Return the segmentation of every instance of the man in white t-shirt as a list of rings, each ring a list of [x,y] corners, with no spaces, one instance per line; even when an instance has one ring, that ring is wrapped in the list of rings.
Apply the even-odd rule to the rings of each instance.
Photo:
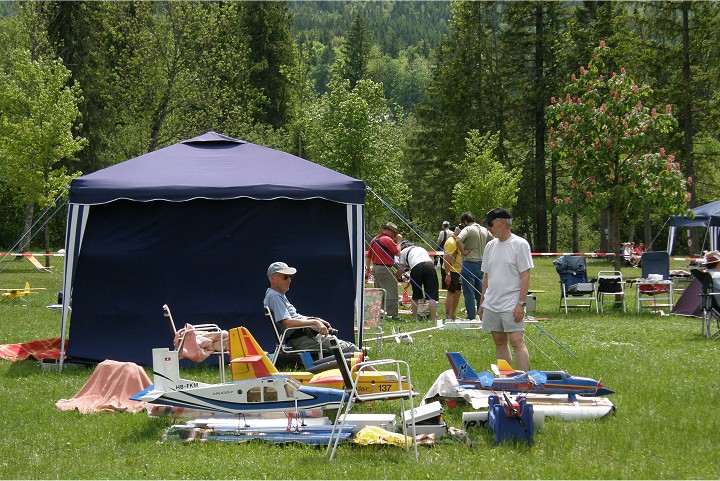
[[[524,328],[525,302],[529,287],[530,269],[534,267],[529,244],[526,240],[512,233],[510,229],[512,223],[511,214],[504,208],[495,208],[487,213],[484,221],[495,238],[486,245],[481,268],[484,273],[482,289],[482,304],[478,312],[483,324],[483,329],[491,332],[496,349],[496,357],[512,363],[512,357],[508,343],[512,346],[515,357],[515,369],[529,371],[529,354],[524,342]]]

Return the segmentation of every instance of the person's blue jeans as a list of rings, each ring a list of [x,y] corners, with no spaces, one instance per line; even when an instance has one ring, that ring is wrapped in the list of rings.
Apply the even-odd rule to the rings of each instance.
[[[481,270],[481,261],[464,261],[462,265],[462,288],[465,302],[466,314],[466,319],[475,319],[482,291],[483,272]]]

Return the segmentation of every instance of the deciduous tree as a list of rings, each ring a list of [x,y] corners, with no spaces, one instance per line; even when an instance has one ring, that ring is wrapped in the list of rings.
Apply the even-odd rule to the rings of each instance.
[[[361,179],[381,198],[394,206],[403,206],[407,199],[406,183],[402,177],[400,162],[404,140],[402,120],[392,117],[387,101],[383,96],[382,86],[370,80],[362,80],[352,89],[348,80],[335,76],[331,82],[329,91],[316,102],[307,107],[303,120],[305,136],[305,150],[310,160],[353,177]],[[381,205],[380,201],[371,195],[367,200],[368,218],[377,225],[380,219],[387,219],[387,208]]]
[[[595,51],[592,59],[587,66],[581,66],[579,75],[573,75],[572,81],[565,89],[565,95],[557,99],[553,96],[547,115],[549,125],[548,148],[551,153],[566,164],[570,180],[570,195],[563,199],[555,198],[556,204],[573,209],[610,207],[611,245],[613,252],[618,253],[620,221],[628,210],[650,205],[667,214],[683,212],[689,197],[686,184],[693,181],[685,178],[675,157],[663,147],[677,126],[669,105],[660,112],[643,104],[651,89],[646,85],[637,85],[622,67],[619,72],[606,73],[605,62],[610,53],[603,40]],[[615,255],[615,266],[620,267],[620,257]]]

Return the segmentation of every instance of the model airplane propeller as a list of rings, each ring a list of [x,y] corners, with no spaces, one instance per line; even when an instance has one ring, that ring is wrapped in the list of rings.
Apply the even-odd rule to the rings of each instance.
[[[0,288],[0,294],[3,299],[19,299],[27,303],[28,303],[27,298],[31,294],[41,290],[47,290],[44,288],[31,288],[29,282],[26,282],[24,288]]]

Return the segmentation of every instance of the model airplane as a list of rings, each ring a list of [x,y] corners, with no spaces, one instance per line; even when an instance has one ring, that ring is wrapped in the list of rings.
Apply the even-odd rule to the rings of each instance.
[[[590,378],[572,376],[564,371],[542,371],[532,370],[526,373],[521,371],[513,371],[509,377],[495,377],[491,372],[476,373],[461,354],[457,352],[446,352],[446,356],[461,387],[472,389],[482,389],[517,393],[567,394],[570,401],[575,401],[577,396],[601,396],[611,394],[615,392],[604,387],[602,383]]]
[[[29,282],[26,282],[24,288],[9,289],[5,288],[0,288],[1,295],[3,299],[19,299],[27,303],[28,302],[25,298],[29,297],[29,295],[38,291],[47,289],[43,288],[31,288]]]
[[[242,326],[229,330],[229,338],[231,358],[231,371],[232,379],[236,381],[278,375],[292,377],[304,385],[329,388],[345,389],[344,381],[338,368],[330,369],[315,374],[308,372],[279,372],[270,360],[265,352],[246,328]],[[406,382],[398,380],[398,373],[394,371],[364,371],[359,374],[358,393],[363,394],[389,392],[408,389]],[[351,367],[361,359],[350,358]],[[354,370],[353,376],[358,375]]]
[[[235,414],[275,411],[288,412],[309,409],[323,408],[334,409],[340,406],[345,391],[335,389],[306,386],[302,386],[298,381],[287,376],[276,375],[217,384],[210,384],[179,378],[178,351],[171,351],[166,348],[155,348],[153,352],[153,364],[154,384],[131,397],[132,400],[157,404]]]

